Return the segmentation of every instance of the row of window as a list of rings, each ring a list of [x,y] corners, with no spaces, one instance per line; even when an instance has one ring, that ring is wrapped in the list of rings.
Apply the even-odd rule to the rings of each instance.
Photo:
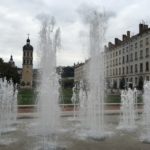
[[[140,78],[136,77],[129,77],[128,79],[128,77],[124,79],[126,81],[124,81],[126,86],[127,85],[130,83],[132,83],[133,86],[136,86],[141,83],[138,82],[141,80],[143,82],[145,81],[143,80],[149,81],[150,77],[149,79],[149,76],[147,76],[146,75],[145,80],[141,75]],[[116,84],[116,87],[119,88],[119,84],[121,84],[122,80],[123,79],[117,79],[119,80],[114,79],[113,81],[113,85]]]
[[[129,52],[127,51],[132,51],[134,47],[136,50],[138,48],[138,44],[136,41],[135,43],[122,48],[122,53]],[[145,42],[142,40],[140,40],[139,44],[139,48],[142,48],[144,44],[145,45],[147,45],[145,46],[149,45],[149,38],[147,38],[149,37],[145,38]],[[119,50],[110,54],[110,58],[120,55],[121,55],[121,50]],[[107,55],[107,59],[109,59],[109,55]]]
[[[140,53],[140,55],[138,59],[138,53],[136,52],[135,51],[134,56],[133,58],[133,53],[132,53],[129,55],[123,56],[122,59],[122,64],[123,64],[134,61],[135,59],[135,61],[139,59],[144,59],[143,58],[143,50],[141,50]],[[112,63],[112,59],[110,62],[110,67],[112,67],[112,64],[114,66],[119,64],[120,66],[121,64],[121,57],[114,59]],[[149,48],[146,48],[145,53],[145,57],[148,58],[149,56]],[[107,65],[107,69],[109,67],[108,63]]]
[[[32,65],[32,60],[24,59],[23,62],[24,65]]]
[[[32,52],[28,51],[24,51],[24,57],[32,57]]]
[[[141,74],[144,70],[143,69],[143,63],[140,63],[139,66],[139,70],[138,68],[138,64],[135,64],[134,67],[134,71],[133,69],[133,65],[129,66],[131,67],[128,66],[120,68],[122,67],[118,68],[116,68],[112,70],[111,68],[110,70],[110,75],[114,75],[112,76],[117,75],[121,75],[122,72],[122,75],[127,74],[132,74],[133,72],[136,73],[140,72]],[[149,67],[149,62],[146,62],[145,65],[145,71],[148,72],[150,68]],[[107,69],[107,77],[109,75],[109,71]]]

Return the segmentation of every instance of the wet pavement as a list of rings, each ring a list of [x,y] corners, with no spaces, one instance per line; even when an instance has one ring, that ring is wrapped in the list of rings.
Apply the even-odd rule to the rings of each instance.
[[[59,132],[58,130],[58,135],[57,144],[61,147],[65,147],[66,150],[150,150],[150,144],[142,143],[140,140],[140,135],[141,137],[143,131],[142,126],[142,122],[141,115],[140,115],[138,120],[137,121],[137,127],[136,131],[131,133],[118,130],[116,128],[119,122],[119,115],[105,115],[105,131],[106,131],[111,134],[102,141],[96,140],[83,138],[81,135],[80,123],[78,119],[74,120],[70,117],[61,117],[61,126]],[[3,134],[0,138],[0,150],[37,150],[35,147],[40,144],[37,144],[38,138],[36,137],[32,134],[32,130],[33,130],[35,125],[34,122],[35,119],[31,118],[25,119],[18,119],[17,130],[6,134]]]

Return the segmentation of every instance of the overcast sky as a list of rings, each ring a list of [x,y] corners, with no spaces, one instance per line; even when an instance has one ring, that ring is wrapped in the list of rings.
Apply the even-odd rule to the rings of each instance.
[[[30,33],[31,44],[33,45],[34,49],[34,67],[38,66],[37,65],[37,61],[36,54],[37,49],[38,35],[40,28],[39,21],[36,19],[38,14],[45,13],[55,17],[57,24],[61,29],[62,48],[58,52],[57,56],[57,61],[58,65],[73,65],[74,62],[80,62],[86,60],[86,52],[87,44],[83,38],[81,38],[85,36],[84,32],[86,29],[80,18],[80,16],[77,10],[82,7],[86,6],[95,7],[98,9],[108,11],[112,13],[112,17],[108,21],[106,37],[106,41],[112,41],[113,43],[115,37],[121,38],[121,35],[125,33],[128,30],[130,30],[132,35],[137,34],[138,30],[138,24],[143,20],[150,25],[150,10],[149,12],[150,0],[1,0],[0,3],[0,55],[5,61],[9,60],[11,54],[13,55],[16,65],[20,67],[22,66],[22,47],[26,42],[27,34]]]

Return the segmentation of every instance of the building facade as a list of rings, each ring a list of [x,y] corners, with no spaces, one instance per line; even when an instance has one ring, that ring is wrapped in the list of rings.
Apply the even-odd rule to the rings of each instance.
[[[22,73],[21,84],[21,88],[32,88],[33,76],[33,48],[31,44],[30,46],[30,41],[29,36],[26,42],[26,45],[23,46],[23,62]]]
[[[90,60],[85,60],[85,62],[84,63],[80,63],[74,64],[74,81],[77,85],[81,82],[79,81],[87,81],[88,79],[89,64]]]
[[[136,87],[140,89],[142,89],[145,80],[149,80],[150,78],[150,28],[145,24],[141,23],[140,25],[139,23],[139,33],[133,36],[130,36],[130,31],[127,31],[127,33],[123,35],[121,40],[115,37],[115,41],[113,45],[110,41],[107,46],[105,46],[105,74],[108,88],[119,89],[129,87]]]

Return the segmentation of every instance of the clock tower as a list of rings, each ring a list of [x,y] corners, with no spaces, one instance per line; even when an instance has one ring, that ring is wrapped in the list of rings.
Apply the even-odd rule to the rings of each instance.
[[[31,44],[30,46],[30,40],[28,35],[28,39],[26,41],[26,45],[23,46],[23,60],[22,73],[21,84],[21,88],[32,88],[33,74],[33,48]]]

